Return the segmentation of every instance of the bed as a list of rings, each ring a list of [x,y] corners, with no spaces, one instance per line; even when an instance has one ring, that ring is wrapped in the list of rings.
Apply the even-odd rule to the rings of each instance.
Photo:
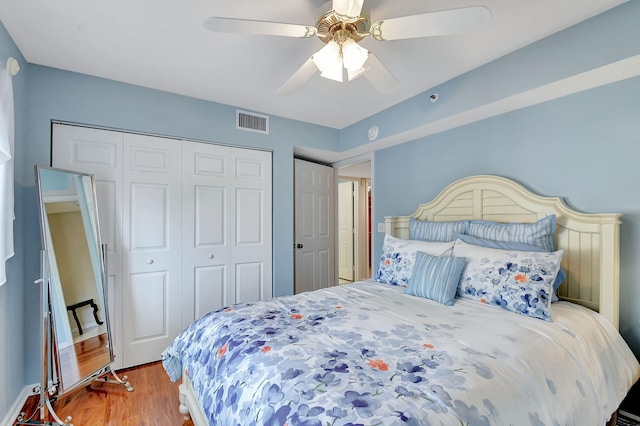
[[[640,376],[640,365],[618,332],[620,214],[584,214],[571,210],[561,199],[537,196],[513,181],[494,176],[473,176],[450,184],[431,202],[420,205],[414,215],[385,218],[386,235],[376,281],[365,281],[270,300],[227,307],[203,316],[186,329],[163,353],[163,366],[173,381],[181,379],[179,409],[197,425],[335,425],[566,424],[603,425],[612,418],[625,395]],[[553,247],[536,251],[510,247],[481,247],[462,239],[471,222],[476,229],[502,232],[501,223],[518,223],[507,231],[516,235],[522,227],[549,225],[553,221],[552,233],[539,240]],[[439,230],[452,224],[468,227],[461,233],[454,232],[454,241],[421,242],[414,238],[418,229]],[[490,288],[509,279],[509,292],[496,295],[481,288],[487,277]],[[403,277],[399,271],[412,252],[413,258],[408,267],[412,274]],[[559,270],[566,276],[557,290]],[[486,267],[496,257],[503,263]]]

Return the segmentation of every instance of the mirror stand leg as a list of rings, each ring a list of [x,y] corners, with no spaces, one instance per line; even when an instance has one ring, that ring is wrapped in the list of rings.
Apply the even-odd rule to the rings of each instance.
[[[71,416],[67,416],[64,420],[61,420],[56,413],[51,404],[50,398],[46,398],[46,403],[48,410],[50,414],[55,420],[59,425],[68,426],[72,426],[74,425],[70,423],[72,419],[72,417]]]
[[[109,367],[107,372],[101,377],[95,379],[95,381],[99,381],[101,382],[119,384],[125,386],[126,390],[131,393],[134,389],[129,382],[127,376],[125,375],[120,378],[116,373],[116,372]],[[114,377],[110,379],[109,375],[110,374]]]
[[[39,421],[35,420],[26,420],[22,418],[22,413],[17,420],[16,425],[39,425],[52,426],[56,425],[67,426],[75,426],[71,423],[72,417],[68,416],[63,420],[58,416],[52,406],[51,401],[48,396],[45,396],[44,401],[44,405],[40,404],[42,405],[38,408],[41,417]],[[52,417],[54,420],[54,422],[48,421],[46,417]]]

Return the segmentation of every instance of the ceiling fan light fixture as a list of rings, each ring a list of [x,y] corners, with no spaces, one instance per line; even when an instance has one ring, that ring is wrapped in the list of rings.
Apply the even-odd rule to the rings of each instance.
[[[356,42],[351,38],[347,38],[342,45],[342,54],[344,67],[348,70],[353,71],[358,70],[363,68],[364,64],[368,58],[369,53],[368,50],[362,47]]]
[[[349,81],[363,75],[382,94],[391,93],[398,88],[399,82],[374,54],[361,47],[358,43],[368,36],[379,41],[451,35],[480,29],[490,21],[491,11],[484,6],[474,6],[408,15],[376,21],[372,24],[367,13],[363,9],[364,0],[322,0],[332,2],[332,7],[318,18],[314,27],[310,26],[269,21],[216,17],[210,17],[203,24],[209,31],[307,38],[315,36],[328,45],[312,56],[292,75],[277,92],[283,94],[291,94],[316,74],[319,69],[322,77],[340,82],[344,81],[345,73]]]
[[[353,69],[347,69],[348,81],[351,81],[359,77],[364,74],[367,70],[366,68],[362,67],[363,68],[351,70]]]
[[[320,71],[322,77],[341,82],[343,81],[342,73],[342,59],[340,51],[340,46],[334,41],[330,41],[327,45],[313,55],[312,58],[313,62]]]
[[[339,82],[343,82],[343,74],[342,67],[338,67],[340,68],[330,69],[320,73],[321,77],[322,77]]]

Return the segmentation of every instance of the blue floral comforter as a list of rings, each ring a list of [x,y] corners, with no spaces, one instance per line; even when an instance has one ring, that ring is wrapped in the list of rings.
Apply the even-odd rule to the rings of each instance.
[[[404,294],[402,288],[368,281],[259,302],[236,305],[207,314],[188,327],[163,353],[163,365],[174,382],[180,378],[183,368],[191,380],[198,400],[211,425],[477,425],[603,425],[640,374],[640,365],[615,329],[602,316],[567,302],[553,303],[553,323],[514,314],[470,300],[457,299],[452,307]]]

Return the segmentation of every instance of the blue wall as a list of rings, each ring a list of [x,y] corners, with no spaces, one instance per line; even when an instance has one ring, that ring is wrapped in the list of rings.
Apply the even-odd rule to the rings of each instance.
[[[343,129],[340,133],[340,148],[344,151],[358,146],[371,144],[367,136],[367,131],[374,123],[379,129],[378,141],[483,105],[589,70],[640,54],[640,2],[632,1],[505,56],[397,105]],[[429,95],[436,92],[439,96],[437,103],[430,103]]]
[[[7,263],[7,282],[0,287],[0,421],[19,394],[25,384],[23,371],[24,367],[23,359],[24,351],[23,304],[25,299],[24,264],[24,240],[22,231],[24,224],[22,204],[23,196],[23,188],[17,181],[15,187],[15,211],[16,219],[14,223],[14,247],[15,255]],[[22,71],[13,78],[15,126],[15,139],[14,160],[15,168],[19,169],[19,164],[24,152],[24,144],[20,142],[24,140],[27,74],[25,70],[27,63],[13,41],[7,33],[4,26],[0,24],[0,61],[4,63],[8,57],[13,57],[19,61]],[[37,303],[37,297],[32,303]]]

